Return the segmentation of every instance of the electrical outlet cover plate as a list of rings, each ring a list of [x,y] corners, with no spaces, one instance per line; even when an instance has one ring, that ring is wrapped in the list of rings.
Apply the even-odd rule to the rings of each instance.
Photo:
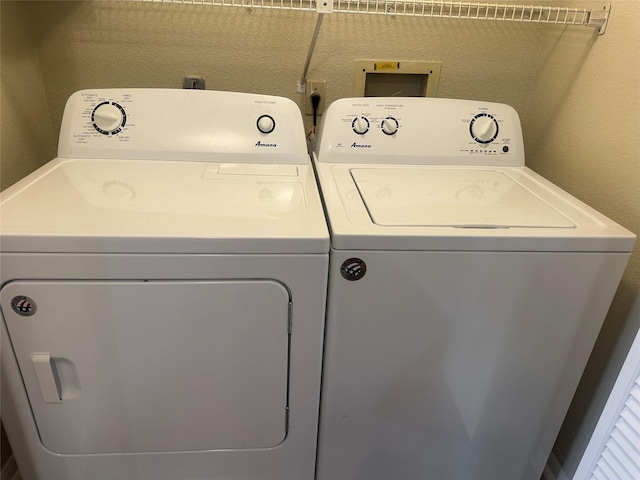
[[[319,105],[318,104],[317,114],[322,114],[325,108],[326,92],[326,81],[307,81],[306,84],[305,103],[305,114],[312,115],[313,113],[313,108],[311,102],[311,95],[315,90],[319,93],[321,97]]]
[[[183,89],[196,89],[205,90],[205,77],[201,76],[196,76],[185,75],[183,78]]]

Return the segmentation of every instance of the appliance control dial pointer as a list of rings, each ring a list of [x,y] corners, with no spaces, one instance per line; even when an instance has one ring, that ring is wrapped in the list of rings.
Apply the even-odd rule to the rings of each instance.
[[[103,102],[95,107],[91,115],[91,118],[93,126],[99,133],[106,135],[114,135],[120,132],[126,123],[126,114],[123,107],[115,102]]]
[[[361,135],[366,133],[369,129],[370,124],[368,119],[362,115],[357,115],[352,122],[352,128],[354,132]]]
[[[389,135],[393,135],[398,132],[399,125],[397,120],[393,117],[387,117],[382,120],[381,126],[383,133]]]
[[[472,120],[470,126],[470,132],[473,139],[479,143],[483,143],[483,144],[492,142],[498,136],[498,124],[496,120],[492,115],[486,113],[482,113],[475,116]]]

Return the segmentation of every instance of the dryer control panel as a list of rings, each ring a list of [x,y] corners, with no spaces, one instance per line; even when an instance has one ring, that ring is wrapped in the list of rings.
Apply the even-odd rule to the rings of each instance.
[[[307,164],[308,156],[302,119],[298,106],[290,99],[264,95],[202,90],[161,89],[103,89],[79,91],[73,94],[65,106],[57,156],[67,158],[140,159],[167,160],[210,161],[215,157],[216,162],[299,164]]]
[[[411,164],[524,166],[524,151],[520,121],[516,111],[508,105],[486,102],[431,98],[377,98],[343,98],[331,104],[325,113],[315,151],[319,162],[352,163],[396,163]]]

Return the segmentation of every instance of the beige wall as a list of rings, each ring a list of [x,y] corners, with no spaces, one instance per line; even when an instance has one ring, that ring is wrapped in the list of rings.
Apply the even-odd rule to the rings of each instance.
[[[4,189],[55,155],[55,144],[52,132],[47,101],[39,63],[35,33],[32,22],[24,5],[13,2],[2,2],[0,47],[1,69],[0,108],[1,131],[0,144],[0,188]]]
[[[570,29],[547,27],[526,118],[525,142],[528,146],[527,162],[530,167],[640,236],[640,0],[622,0],[612,2],[611,18],[605,36],[595,37],[587,44]],[[640,324],[640,318],[628,316],[634,301],[640,301],[640,244],[637,244],[621,283],[554,450],[567,474],[573,474],[607,395],[599,395],[588,414],[587,410],[597,385],[601,382],[601,391],[608,394],[624,356]],[[617,342],[617,350],[612,368],[602,377]]]
[[[32,30],[37,37],[39,58],[54,134],[56,138],[66,98],[77,89],[107,87],[180,87],[183,73],[205,75],[208,89],[245,91],[289,97],[302,105],[302,96],[296,93],[296,83],[301,75],[317,17],[314,12],[305,12],[163,4],[108,2],[28,2],[24,7],[31,19]],[[327,101],[351,95],[355,59],[370,59],[443,61],[439,96],[482,99],[508,103],[520,110],[525,109],[534,78],[538,47],[544,30],[537,26],[490,22],[453,21],[367,15],[325,15],[308,79],[327,80]]]
[[[530,25],[512,23],[353,15],[326,15],[307,78],[327,81],[327,101],[351,95],[355,59],[443,61],[438,96],[496,101],[514,105],[524,124],[528,165],[635,232],[640,234],[640,167],[639,72],[639,0],[614,0],[608,33],[598,38],[590,28]],[[314,13],[182,5],[103,2],[2,2],[2,188],[53,157],[65,99],[77,89],[108,87],[180,87],[182,74],[205,75],[208,89],[244,91],[286,96],[302,105],[302,96],[295,92],[317,17]],[[631,299],[639,291],[640,254],[636,251],[613,306],[579,394],[555,450],[559,459],[566,459],[586,407],[629,311]],[[587,0],[580,3],[599,7],[602,2]]]

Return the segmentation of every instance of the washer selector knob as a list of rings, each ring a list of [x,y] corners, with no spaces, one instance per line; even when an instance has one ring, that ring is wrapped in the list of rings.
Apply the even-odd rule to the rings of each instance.
[[[115,102],[110,102],[106,101],[96,106],[92,112],[91,117],[92,124],[96,131],[104,135],[115,135],[120,132],[126,123],[126,112],[122,106]]]
[[[358,115],[353,119],[352,124],[352,128],[354,132],[360,135],[367,133],[369,129],[370,125],[369,121],[366,117],[362,115]]]
[[[382,120],[381,124],[381,128],[383,132],[387,135],[393,135],[398,132],[399,125],[398,120],[393,117],[387,117]]]
[[[470,127],[470,133],[472,137],[476,142],[484,144],[491,143],[498,136],[498,124],[496,120],[492,115],[485,113],[480,113],[471,120]]]
[[[260,132],[265,134],[269,134],[275,130],[275,122],[274,118],[269,115],[264,114],[260,116],[257,121],[257,127]]]

